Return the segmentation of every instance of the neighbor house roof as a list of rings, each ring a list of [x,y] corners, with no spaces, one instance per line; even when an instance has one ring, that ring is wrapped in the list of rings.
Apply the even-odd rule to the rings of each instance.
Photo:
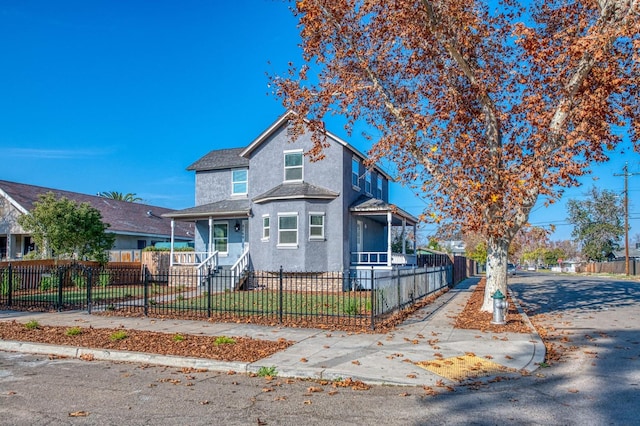
[[[115,200],[103,197],[19,183],[0,180],[0,196],[4,196],[17,208],[24,213],[32,211],[40,196],[50,192],[57,198],[63,197],[79,203],[87,203],[101,212],[103,222],[110,225],[108,231],[116,234],[166,237],[171,235],[171,221],[161,215],[173,210],[141,203]],[[175,223],[174,235],[182,239],[193,239],[194,235],[192,223]]]
[[[269,201],[289,199],[335,199],[339,194],[333,191],[306,183],[307,182],[301,182],[299,183],[283,183],[264,193],[254,198],[253,201],[257,203],[261,203]]]
[[[227,149],[213,150],[208,153],[186,168],[190,171],[206,171],[232,168],[249,167],[249,160],[240,155],[244,148],[233,148]]]

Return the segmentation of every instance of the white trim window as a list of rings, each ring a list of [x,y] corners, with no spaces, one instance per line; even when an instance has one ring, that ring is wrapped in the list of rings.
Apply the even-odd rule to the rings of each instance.
[[[365,193],[368,194],[372,194],[372,175],[370,171],[368,169],[365,173]]]
[[[325,240],[325,213],[309,213],[309,240]]]
[[[359,167],[360,163],[358,159],[354,157],[352,159],[352,186],[357,189],[359,189]]]
[[[298,247],[298,213],[278,213],[278,247]]]
[[[293,150],[291,151],[284,151],[284,182],[303,182],[303,150]]]
[[[270,219],[269,215],[263,215],[262,218],[262,241],[269,241],[270,235]]]
[[[248,192],[248,169],[233,169],[232,172],[232,195],[246,195]]]
[[[214,222],[213,227],[213,243],[214,249],[220,253],[224,254],[228,253],[228,234],[229,226],[228,222]]]
[[[381,175],[378,174],[377,177],[376,196],[378,199],[382,200],[383,188],[383,181]]]

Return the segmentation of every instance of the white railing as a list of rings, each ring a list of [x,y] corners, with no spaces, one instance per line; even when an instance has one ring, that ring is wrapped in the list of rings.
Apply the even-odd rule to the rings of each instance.
[[[208,252],[182,251],[173,251],[171,259],[171,266],[176,265],[197,265],[199,264],[209,257]]]
[[[375,266],[388,265],[388,252],[351,252],[351,264],[354,265]],[[391,265],[413,265],[417,264],[417,256],[415,255],[396,253],[391,253]]]
[[[218,256],[219,252],[217,250],[207,257],[200,263],[196,267],[198,279],[201,284],[203,279],[207,275],[209,270],[213,270],[217,269],[218,263]]]
[[[242,272],[248,268],[249,262],[249,247],[247,244],[243,253],[240,257],[234,264],[231,268],[232,279],[235,284],[241,275]]]

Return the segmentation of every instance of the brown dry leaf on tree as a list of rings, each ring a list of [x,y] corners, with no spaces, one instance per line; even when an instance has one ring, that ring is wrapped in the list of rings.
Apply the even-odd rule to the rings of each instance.
[[[547,7],[539,3],[505,2],[492,9],[484,2],[437,1],[400,1],[389,7],[381,0],[347,0],[323,1],[305,0],[291,5],[299,27],[304,60],[313,64],[291,65],[284,75],[270,76],[271,87],[286,109],[292,110],[292,140],[311,130],[314,147],[307,153],[312,161],[322,160],[327,145],[324,116],[344,115],[349,135],[363,121],[371,128],[365,136],[377,140],[369,151],[371,164],[384,158],[396,165],[398,180],[429,196],[429,204],[420,218],[451,232],[480,235],[486,247],[490,280],[484,298],[485,310],[490,310],[491,296],[496,289],[507,295],[506,265],[509,247],[518,232],[528,226],[529,214],[540,198],[551,204],[561,196],[563,188],[575,186],[593,162],[607,161],[607,152],[626,138],[637,145],[640,137],[640,98],[627,95],[636,91],[640,69],[637,1],[617,0],[605,2],[555,2]]]

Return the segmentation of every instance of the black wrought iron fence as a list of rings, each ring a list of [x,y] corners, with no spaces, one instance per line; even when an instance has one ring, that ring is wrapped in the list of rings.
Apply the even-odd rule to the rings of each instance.
[[[303,326],[335,325],[373,328],[387,316],[453,284],[453,266],[449,265],[386,271],[370,269],[341,272],[324,272],[250,271],[238,276],[227,270],[212,270],[201,276],[194,270],[184,270],[152,275],[144,270],[93,267],[74,264],[59,267],[15,266],[10,265],[0,269],[0,307],[12,309],[53,310],[83,309],[90,313],[135,314],[160,317],[196,318],[271,324]]]

